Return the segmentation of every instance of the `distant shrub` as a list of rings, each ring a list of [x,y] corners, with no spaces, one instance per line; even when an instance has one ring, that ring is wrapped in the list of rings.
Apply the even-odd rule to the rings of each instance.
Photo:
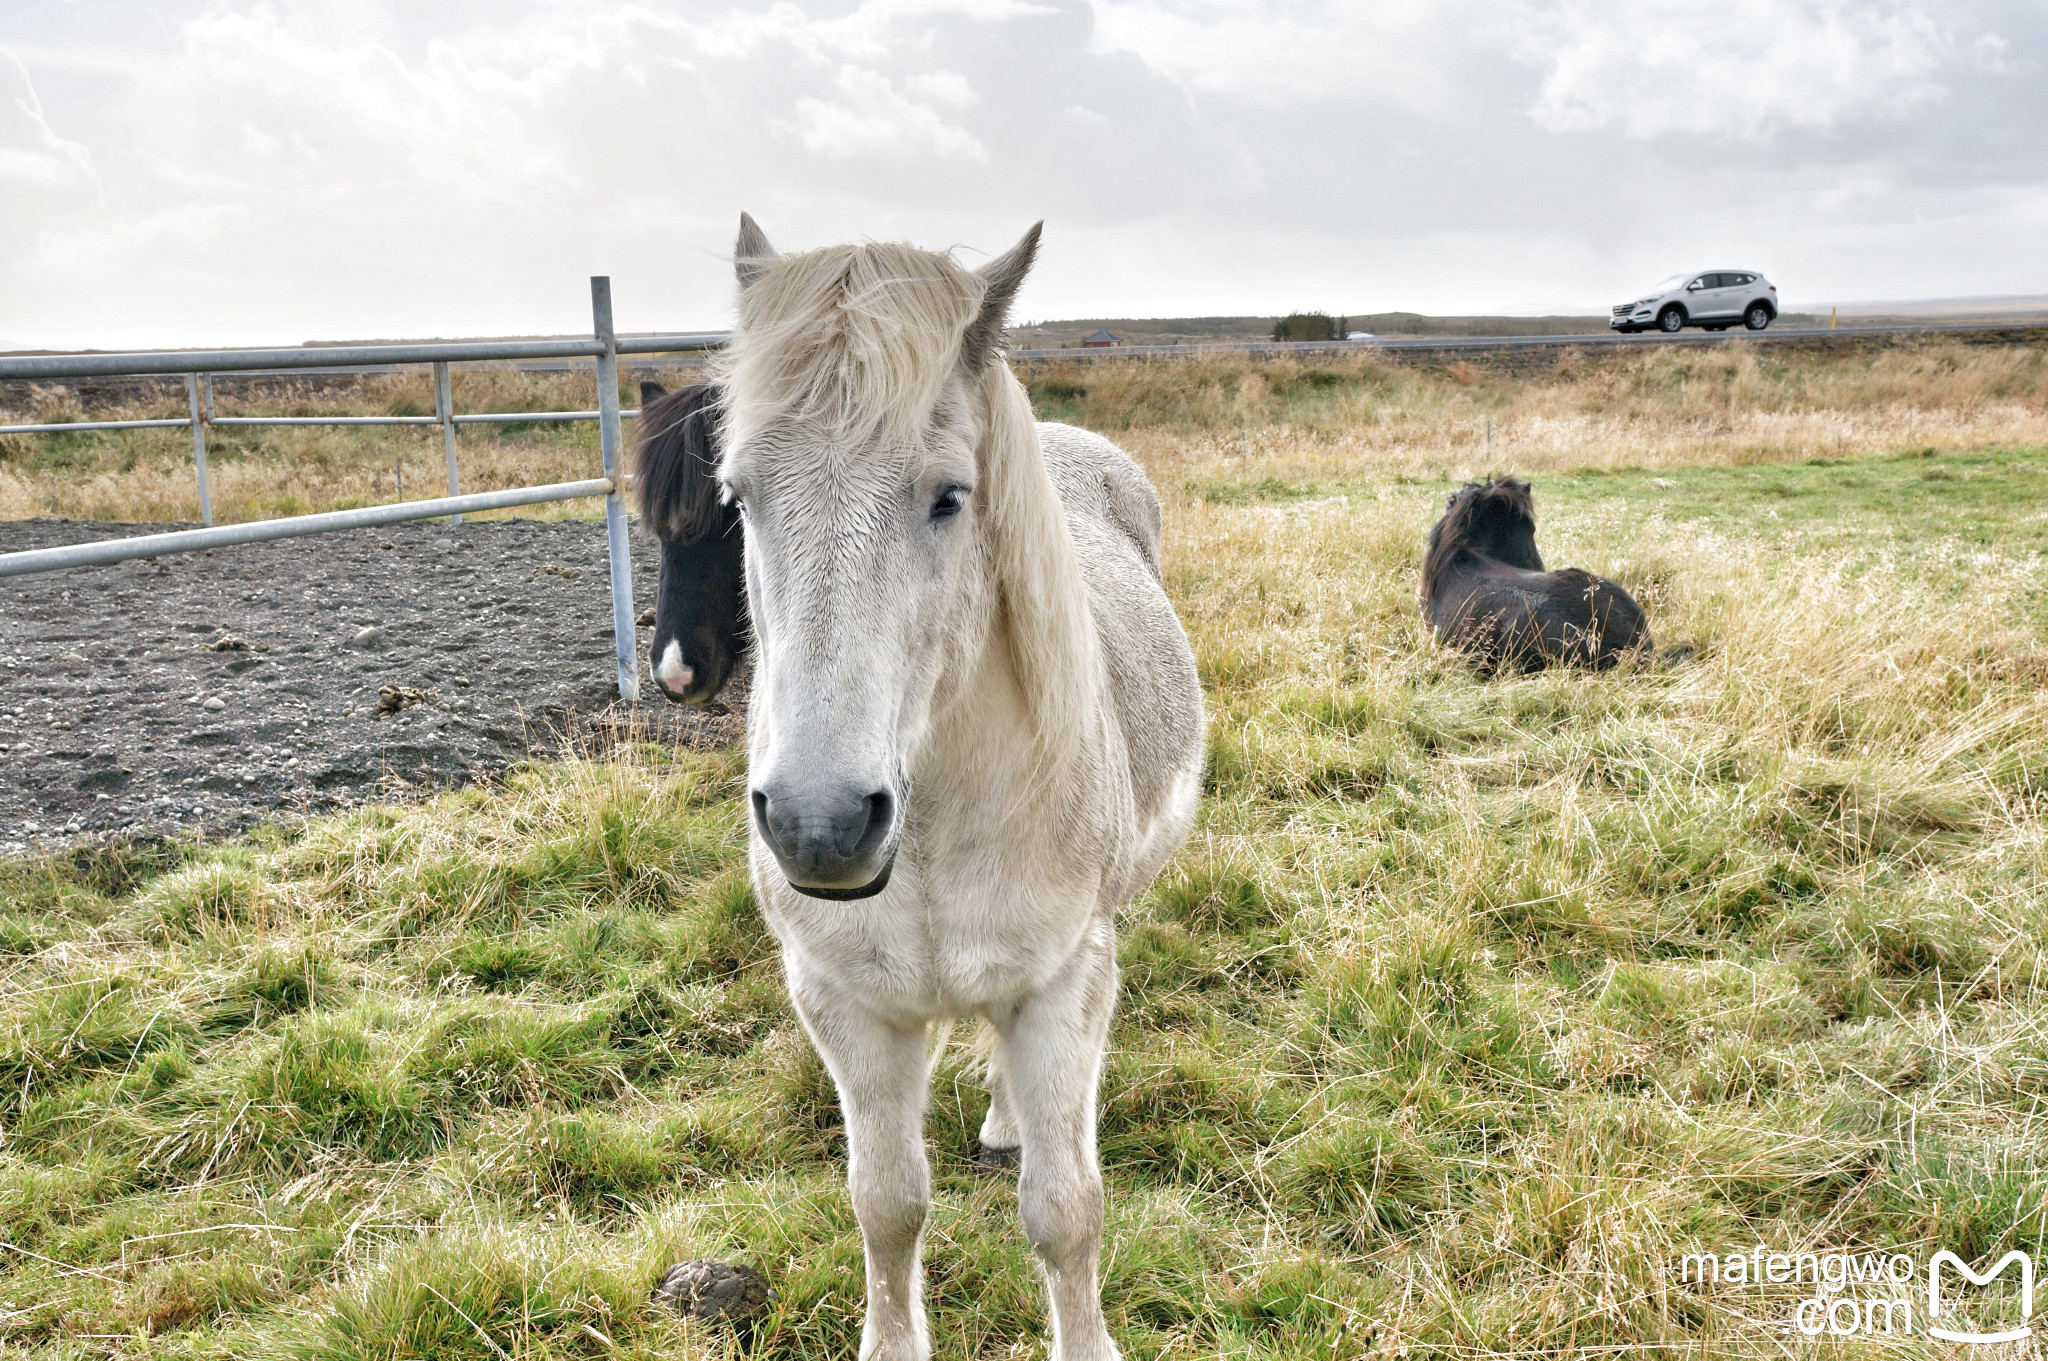
[[[1321,312],[1300,312],[1287,315],[1276,322],[1273,334],[1274,341],[1324,341],[1343,339],[1343,333],[1338,319]]]

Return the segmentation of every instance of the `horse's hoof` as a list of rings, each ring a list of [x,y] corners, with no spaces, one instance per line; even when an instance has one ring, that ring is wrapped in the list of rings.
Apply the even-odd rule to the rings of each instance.
[[[977,1142],[974,1161],[978,1167],[991,1172],[1016,1172],[1021,1163],[1021,1147],[996,1147]]]
[[[761,1273],[745,1265],[703,1260],[682,1263],[671,1267],[653,1293],[653,1301],[684,1318],[704,1322],[725,1321],[743,1325],[764,1310],[776,1297]]]

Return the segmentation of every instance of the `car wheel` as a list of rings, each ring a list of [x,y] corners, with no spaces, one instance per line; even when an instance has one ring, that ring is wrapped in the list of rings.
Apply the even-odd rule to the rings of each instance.
[[[1747,329],[1753,331],[1762,331],[1768,326],[1772,318],[1770,310],[1763,302],[1752,304],[1745,314],[1744,323]]]
[[[1667,307],[1658,315],[1657,324],[1660,330],[1666,333],[1677,333],[1683,328],[1685,320],[1683,310],[1675,304]]]

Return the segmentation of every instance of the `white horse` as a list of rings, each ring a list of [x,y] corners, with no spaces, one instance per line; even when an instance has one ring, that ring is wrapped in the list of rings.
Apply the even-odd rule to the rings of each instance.
[[[995,1032],[984,1155],[1019,1156],[1022,1224],[1047,1278],[1057,1361],[1116,1358],[1098,1295],[1103,1192],[1095,1144],[1097,1083],[1116,991],[1113,910],[1148,883],[1187,836],[1198,798],[1204,716],[1190,648],[1159,583],[1160,505],[1141,469],[1107,440],[1063,425],[1034,425],[1027,397],[999,353],[1006,311],[1036,252],[1039,227],[977,274],[945,255],[892,244],[849,245],[780,257],[745,215],[737,243],[739,323],[724,359],[723,482],[745,517],[746,584],[757,650],[750,733],[751,869],[798,1011],[838,1089],[846,1126],[850,1191],[866,1245],[867,1289],[861,1356],[920,1361],[930,1354],[919,1261],[930,1188],[922,1128],[933,1058],[953,1018],[983,1016]]]

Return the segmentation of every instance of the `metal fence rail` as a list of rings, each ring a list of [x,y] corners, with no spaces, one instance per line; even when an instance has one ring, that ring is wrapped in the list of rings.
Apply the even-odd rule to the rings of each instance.
[[[522,412],[455,414],[448,416],[339,416],[292,417],[229,417],[202,415],[200,423],[208,428],[271,427],[439,426],[445,424],[503,424],[593,421],[601,419],[600,411]],[[190,428],[193,419],[183,418],[0,425],[0,434],[39,434],[160,428]],[[638,408],[620,410],[621,419],[638,418]]]
[[[611,478],[589,480],[368,507],[213,527],[124,537],[0,555],[0,577],[77,567],[102,565],[167,554],[281,539],[354,528],[374,527],[472,511],[499,509],[612,494],[616,486]]]
[[[723,333],[617,338],[613,328],[609,278],[592,277],[593,336],[587,339],[0,357],[0,381],[114,376],[179,375],[187,380],[188,416],[182,419],[0,425],[0,435],[190,427],[203,528],[0,554],[0,577],[112,563],[137,558],[441,517],[459,521],[461,513],[604,496],[619,694],[629,702],[640,698],[625,491],[621,419],[641,414],[619,405],[617,356],[710,350],[726,342]],[[206,459],[209,426],[439,426],[443,432],[448,489],[447,497],[214,527]],[[432,365],[436,397],[434,416],[219,417],[214,414],[212,374],[410,364]],[[604,476],[589,480],[464,495],[460,492],[456,429],[459,425],[597,420]],[[455,413],[448,366],[452,362],[580,358],[592,359],[598,399],[596,411]]]

